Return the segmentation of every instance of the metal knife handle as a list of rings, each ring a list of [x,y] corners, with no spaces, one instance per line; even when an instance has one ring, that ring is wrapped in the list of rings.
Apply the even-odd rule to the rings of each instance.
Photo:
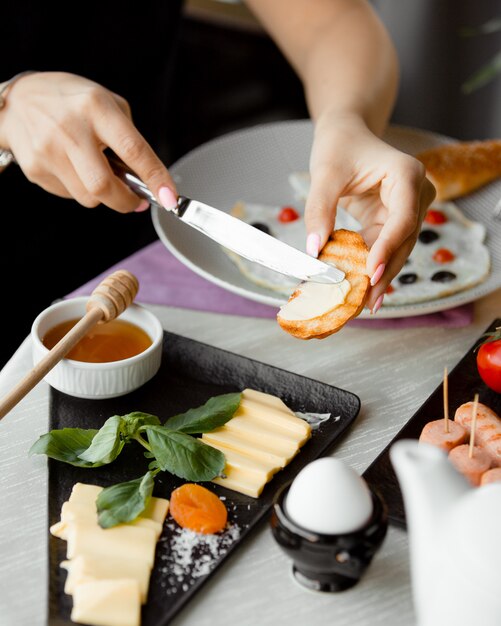
[[[123,182],[135,193],[140,197],[146,199],[150,204],[162,209],[167,210],[158,201],[154,195],[144,182],[110,149],[106,149],[104,153],[108,160],[115,176]],[[189,199],[179,195],[177,206],[168,210],[180,217],[183,215],[190,201]]]

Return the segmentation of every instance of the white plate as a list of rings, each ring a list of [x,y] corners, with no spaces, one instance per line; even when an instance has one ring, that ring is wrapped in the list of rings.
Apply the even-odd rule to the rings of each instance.
[[[312,140],[313,127],[309,119],[268,124],[232,133],[211,141],[197,148],[176,162],[170,169],[182,194],[212,205],[228,212],[237,200],[282,206],[297,202],[288,181],[289,174],[293,171],[307,170]],[[165,246],[181,261],[199,275],[228,290],[255,301],[278,307],[284,303],[286,298],[272,291],[257,285],[245,278],[217,244],[165,211],[153,208],[152,213],[154,227]],[[494,208],[501,195],[500,180],[456,202],[469,219],[485,223],[488,233],[486,243],[490,251],[492,265],[489,277],[480,285],[450,296],[421,303],[397,306],[382,306],[377,318],[395,318],[437,312],[473,301],[501,287],[501,221],[493,219]],[[427,148],[452,141],[450,138],[415,129],[392,126],[384,137],[388,142],[403,151],[414,154]],[[360,318],[369,317],[369,311],[363,311]]]

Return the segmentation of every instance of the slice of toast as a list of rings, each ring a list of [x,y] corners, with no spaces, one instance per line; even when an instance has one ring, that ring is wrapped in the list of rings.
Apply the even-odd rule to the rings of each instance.
[[[284,319],[281,315],[287,304],[280,310],[277,316],[278,323],[286,332],[300,339],[324,338],[338,331],[351,319],[360,314],[364,307],[370,286],[369,278],[366,273],[366,262],[369,249],[360,234],[353,231],[340,229],[334,231],[319,255],[319,259],[334,265],[345,273],[345,279],[349,282],[351,287],[347,294],[343,303],[313,318],[297,320]],[[302,293],[302,287],[308,283],[301,283],[290,297],[289,302],[296,298],[300,298]]]
[[[444,145],[416,154],[416,158],[423,163],[427,171],[427,176],[436,188],[438,201],[453,199],[470,193],[480,187],[496,179],[501,177],[501,139],[495,140],[453,143]]]

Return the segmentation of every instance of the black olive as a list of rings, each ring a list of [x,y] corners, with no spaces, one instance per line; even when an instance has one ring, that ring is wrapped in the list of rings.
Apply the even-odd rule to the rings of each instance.
[[[267,234],[271,234],[271,232],[269,228],[266,224],[258,222],[255,222],[250,225],[261,231]]]
[[[413,273],[407,273],[399,276],[398,279],[401,284],[411,284],[416,282],[418,278],[417,274]]]
[[[437,240],[440,236],[435,231],[426,229],[421,231],[418,237],[419,241],[424,244],[428,244],[433,242]]]
[[[455,274],[449,271],[439,271],[434,274],[431,278],[432,281],[437,282],[449,282],[454,280],[458,277]]]

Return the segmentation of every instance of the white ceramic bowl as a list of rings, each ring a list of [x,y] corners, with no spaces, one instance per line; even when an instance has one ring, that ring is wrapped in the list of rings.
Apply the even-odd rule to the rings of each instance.
[[[116,397],[133,391],[153,377],[158,370],[161,362],[163,331],[159,320],[147,309],[137,304],[131,304],[119,318],[135,324],[141,328],[150,336],[152,343],[146,350],[132,357],[117,361],[101,363],[82,362],[70,359],[62,359],[44,378],[51,386],[60,391],[76,397],[90,399],[103,399]],[[33,323],[31,331],[33,362],[38,363],[49,351],[42,343],[42,339],[46,332],[58,324],[68,320],[83,317],[88,297],[78,297],[72,299],[64,300],[52,305],[40,313]]]

